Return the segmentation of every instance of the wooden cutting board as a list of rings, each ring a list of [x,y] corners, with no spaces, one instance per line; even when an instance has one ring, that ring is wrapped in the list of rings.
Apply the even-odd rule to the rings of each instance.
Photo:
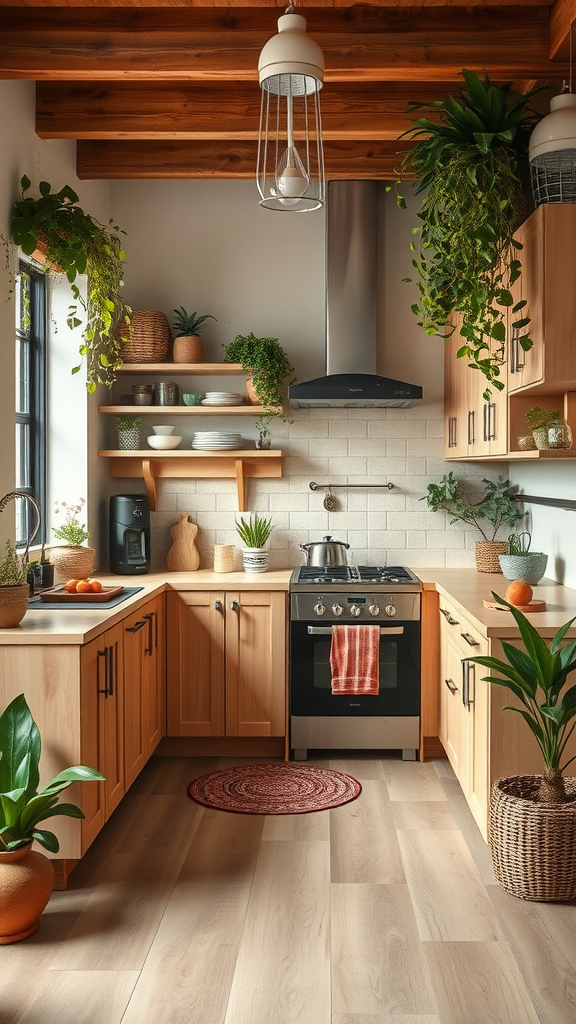
[[[195,539],[198,532],[198,526],[190,521],[188,513],[183,512],[178,515],[178,520],[169,528],[173,543],[167,555],[167,568],[172,571],[194,571],[198,569],[200,560],[199,553],[195,545]]]
[[[544,611],[546,610],[546,601],[537,599],[536,599],[527,604],[515,606],[520,611],[524,613],[530,613]],[[489,601],[485,599],[482,601],[485,608],[505,611],[510,610],[505,606],[501,605],[494,601]]]

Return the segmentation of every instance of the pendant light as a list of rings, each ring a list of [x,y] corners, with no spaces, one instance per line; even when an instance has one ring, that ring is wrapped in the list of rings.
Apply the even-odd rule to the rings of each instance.
[[[569,40],[570,48],[570,71],[568,90],[551,99],[550,106],[551,112],[537,124],[530,138],[529,147],[529,155],[534,201],[536,206],[545,203],[576,203],[576,97],[572,91],[572,25],[571,23]]]
[[[278,211],[305,212],[321,208],[325,198],[325,186],[319,93],[323,83],[324,61],[321,49],[306,33],[306,19],[294,13],[292,3],[278,20],[278,33],[265,44],[259,58],[258,67],[261,90],[261,109],[257,169],[257,183],[261,207]]]

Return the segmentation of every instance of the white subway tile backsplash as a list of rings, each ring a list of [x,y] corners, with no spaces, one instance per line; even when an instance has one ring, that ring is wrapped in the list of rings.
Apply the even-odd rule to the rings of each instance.
[[[344,437],[351,438],[367,436],[367,423],[365,419],[354,420],[346,419],[334,418],[329,421],[329,435],[332,437]]]

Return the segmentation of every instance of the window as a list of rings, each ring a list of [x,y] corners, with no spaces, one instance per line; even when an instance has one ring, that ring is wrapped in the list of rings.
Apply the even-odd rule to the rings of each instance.
[[[46,521],[46,330],[46,277],[28,264],[20,261],[16,287],[16,436],[15,441],[16,463],[16,488],[27,492],[35,499],[41,510],[42,524]],[[19,498],[16,503],[16,546],[25,546],[33,526],[33,510],[29,502]],[[36,541],[45,541],[45,525],[41,526],[41,534],[36,536]]]

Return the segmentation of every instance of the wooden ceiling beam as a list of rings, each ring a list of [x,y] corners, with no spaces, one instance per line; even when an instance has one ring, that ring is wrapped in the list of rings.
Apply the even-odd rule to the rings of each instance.
[[[275,9],[270,27],[255,24],[254,16],[263,13],[248,9],[127,10],[123,8],[103,11],[94,8],[77,10],[0,8],[0,77],[45,80],[93,80],[255,81],[258,56],[262,46],[274,29]],[[547,8],[442,8],[392,9],[355,7],[328,11],[316,9],[306,12],[310,31],[323,50],[326,63],[326,82],[359,81],[400,81],[461,82],[461,68],[484,69],[497,80],[557,78],[563,71],[549,60]]]
[[[569,60],[569,47],[570,27],[576,19],[576,0],[556,0],[550,12],[550,59],[555,60]],[[576,58],[576,30],[573,28],[573,51]]]
[[[165,179],[222,178],[247,179],[255,177],[257,143],[248,141],[227,142],[205,141],[192,142],[180,141],[100,141],[80,140],[77,149],[77,174],[80,179]],[[368,141],[348,142],[326,142],[324,150],[327,179],[346,179],[363,178],[383,180],[396,180],[403,153],[411,147],[395,142]]]
[[[121,4],[116,0],[20,0],[0,0],[0,7],[21,8],[46,8],[50,9],[65,8],[74,8],[115,9],[121,6],[126,9],[192,9],[211,8],[240,9],[246,7],[246,0],[121,0]],[[447,6],[447,0],[368,0],[367,6],[374,8],[426,8]],[[467,0],[466,7],[535,7],[552,6],[554,0],[493,0]],[[252,0],[251,8],[259,10],[261,18],[263,9],[274,10],[277,16],[284,12],[288,0]],[[314,0],[314,8],[347,9],[354,5],[348,0]],[[303,13],[308,17],[308,9],[303,9]]]

